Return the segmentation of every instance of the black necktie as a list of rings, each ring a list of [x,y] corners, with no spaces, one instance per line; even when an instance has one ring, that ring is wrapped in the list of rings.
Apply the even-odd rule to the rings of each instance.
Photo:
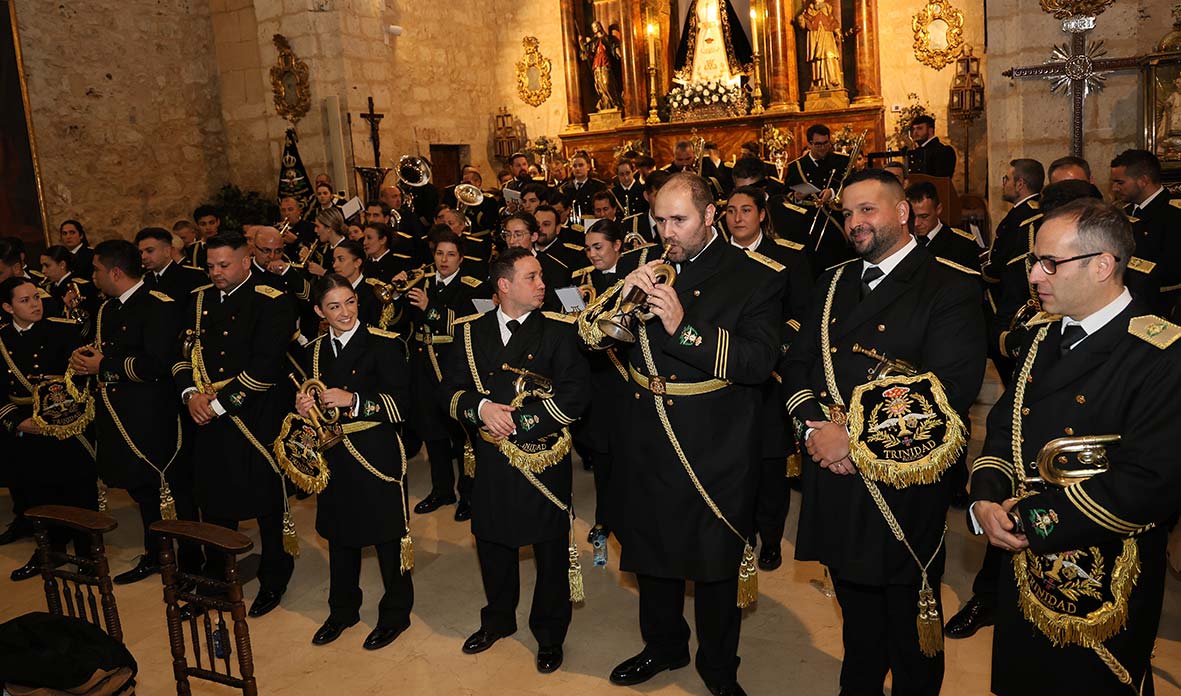
[[[506,322],[506,325],[511,334],[515,332],[520,326],[520,321],[513,319],[511,319]]]
[[[916,235],[916,241],[920,247],[926,247],[929,242],[929,238],[924,235]]]
[[[1079,324],[1070,324],[1065,326],[1061,337],[1060,352],[1060,356],[1065,356],[1072,348],[1076,344],[1087,336],[1085,329]]]
[[[332,341],[334,353],[335,358],[339,356],[343,349],[343,345],[341,341],[337,338],[333,338]]]
[[[886,274],[877,266],[869,266],[863,273],[861,281],[861,297],[863,298],[872,292],[871,283],[881,278]]]

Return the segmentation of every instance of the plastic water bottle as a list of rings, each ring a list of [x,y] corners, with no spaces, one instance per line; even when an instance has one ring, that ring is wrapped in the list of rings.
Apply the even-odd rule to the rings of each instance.
[[[606,566],[608,561],[608,534],[601,532],[594,536],[592,543],[593,547],[593,562],[595,566]]]

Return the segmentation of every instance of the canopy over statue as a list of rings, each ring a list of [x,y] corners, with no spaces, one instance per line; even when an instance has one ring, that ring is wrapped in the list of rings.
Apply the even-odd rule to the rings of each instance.
[[[683,84],[716,81],[737,85],[741,75],[748,74],[751,68],[752,52],[750,42],[729,0],[691,0],[675,61],[674,80]]]

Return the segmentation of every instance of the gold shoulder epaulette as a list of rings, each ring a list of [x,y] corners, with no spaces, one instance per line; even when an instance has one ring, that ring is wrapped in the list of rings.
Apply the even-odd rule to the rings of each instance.
[[[90,281],[84,278],[71,278],[72,281],[81,284],[86,284],[90,283]]]
[[[466,256],[466,254],[463,258],[467,260],[480,262],[484,261],[484,259],[480,257],[472,256]]]
[[[1020,261],[1025,261],[1028,257],[1028,253],[1023,253],[1011,259],[1006,262],[1006,266],[1011,265]]]
[[[47,317],[48,321],[66,324],[75,325],[80,322],[76,320],[63,317],[51,316]]]
[[[571,272],[571,275],[575,277],[581,276],[585,276],[592,272],[595,268],[593,265],[581,268]]]
[[[575,323],[578,319],[575,315],[549,311],[543,311],[542,314],[547,318],[564,323],[571,324]]]
[[[1133,318],[1130,322],[1128,330],[1130,334],[1137,337],[1162,350],[1168,348],[1181,337],[1181,327],[1155,315],[1146,315]]]
[[[862,260],[858,257],[856,258],[850,259],[831,266],[825,269],[826,272],[830,271],[856,261]]]
[[[30,276],[38,278],[45,279],[44,274],[34,269],[28,268],[26,271]],[[84,279],[76,278],[77,282],[89,282]]]
[[[1044,216],[1043,213],[1037,213],[1037,214],[1026,219],[1021,222],[1019,226],[1023,227],[1036,221]],[[1034,201],[1030,201],[1031,205]]]
[[[456,325],[461,324],[480,318],[484,314],[478,312],[473,314],[467,315],[456,319],[452,322],[453,326]]]
[[[807,214],[808,211],[804,208],[784,200],[782,203],[783,206],[788,209],[801,214]]]
[[[976,240],[974,236],[970,232],[957,228],[953,227],[949,227],[950,231],[968,240],[975,242]]]
[[[157,290],[151,290],[149,294],[159,300],[163,302],[173,302],[173,298],[166,294]]]
[[[805,249],[804,245],[785,239],[777,238],[773,241],[778,245],[797,251],[802,251]]]
[[[937,256],[935,260],[945,265],[970,275],[980,276],[979,272],[954,262],[942,257]]]
[[[1173,207],[1181,209],[1181,199],[1172,199],[1168,202]]]
[[[1027,203],[1031,209],[1036,210],[1040,210],[1040,202],[1035,199],[1031,199],[1027,201]]]
[[[577,244],[565,242],[562,244],[567,248],[576,251],[585,251],[585,247]]]
[[[202,269],[196,266],[188,265],[184,265],[181,267],[185,268],[203,272],[206,272]]]
[[[202,285],[195,288],[191,291],[192,295],[214,287],[212,283],[208,284]]]
[[[272,299],[277,299],[283,296],[283,292],[267,285],[256,285],[254,289],[257,292]]]
[[[747,255],[753,260],[772,269],[776,272],[782,272],[786,267],[782,264],[756,251],[748,250]]]
[[[1129,261],[1128,268],[1146,274],[1152,273],[1156,266],[1156,263],[1133,256]]]
[[[471,276],[462,276],[460,280],[464,284],[474,288],[482,285],[482,281],[478,279]]]
[[[399,334],[395,332],[389,331],[371,326],[366,326],[370,334],[387,338],[394,339],[399,338]]]
[[[1140,222],[1140,218],[1134,216],[1128,215],[1128,221],[1134,224]]]
[[[1062,318],[1061,315],[1054,314],[1043,311],[1040,311],[1025,323],[1025,326],[1029,328],[1058,321]]]
[[[51,298],[51,294],[48,291],[41,287],[38,287],[37,292],[38,296],[42,299],[46,299]]]
[[[564,268],[569,269],[567,265],[555,256],[546,252],[547,256],[553,261]]]

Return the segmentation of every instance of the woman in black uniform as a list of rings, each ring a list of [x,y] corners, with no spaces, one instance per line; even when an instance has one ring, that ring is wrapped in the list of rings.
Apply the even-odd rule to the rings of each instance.
[[[312,293],[316,313],[328,322],[329,330],[305,348],[306,373],[329,387],[319,396],[322,408],[339,408],[346,438],[324,453],[332,477],[318,497],[316,529],[329,543],[330,580],[329,617],[311,641],[320,646],[334,641],[346,629],[358,622],[362,597],[359,581],[362,547],[375,546],[384,586],[377,625],[362,646],[373,651],[389,644],[409,626],[414,593],[409,567],[413,565],[413,551],[410,543],[405,482],[406,456],[398,431],[409,386],[409,374],[402,341],[395,334],[362,324],[358,317],[357,295],[348,280],[338,274],[328,274],[314,283]],[[310,395],[296,393],[296,410],[306,418],[316,402]]]
[[[79,323],[57,317],[46,318],[37,286],[28,277],[12,277],[0,283],[0,306],[11,318],[11,322],[0,327],[0,423],[9,434],[12,449],[5,458],[6,465],[11,467],[9,479],[20,483],[29,507],[51,503],[97,510],[97,477],[92,444],[85,433],[60,440],[43,432],[33,415],[33,389],[47,376],[65,374],[71,352],[83,343]],[[18,582],[40,573],[35,552],[28,563],[12,572],[11,579]],[[51,541],[57,550],[63,549],[68,536],[54,536]]]
[[[97,289],[90,278],[79,277],[72,272],[74,257],[67,248],[61,245],[55,245],[47,248],[40,256],[40,268],[44,276],[43,287],[57,302],[58,311],[64,318],[85,317],[82,336],[90,338],[100,302]]]

